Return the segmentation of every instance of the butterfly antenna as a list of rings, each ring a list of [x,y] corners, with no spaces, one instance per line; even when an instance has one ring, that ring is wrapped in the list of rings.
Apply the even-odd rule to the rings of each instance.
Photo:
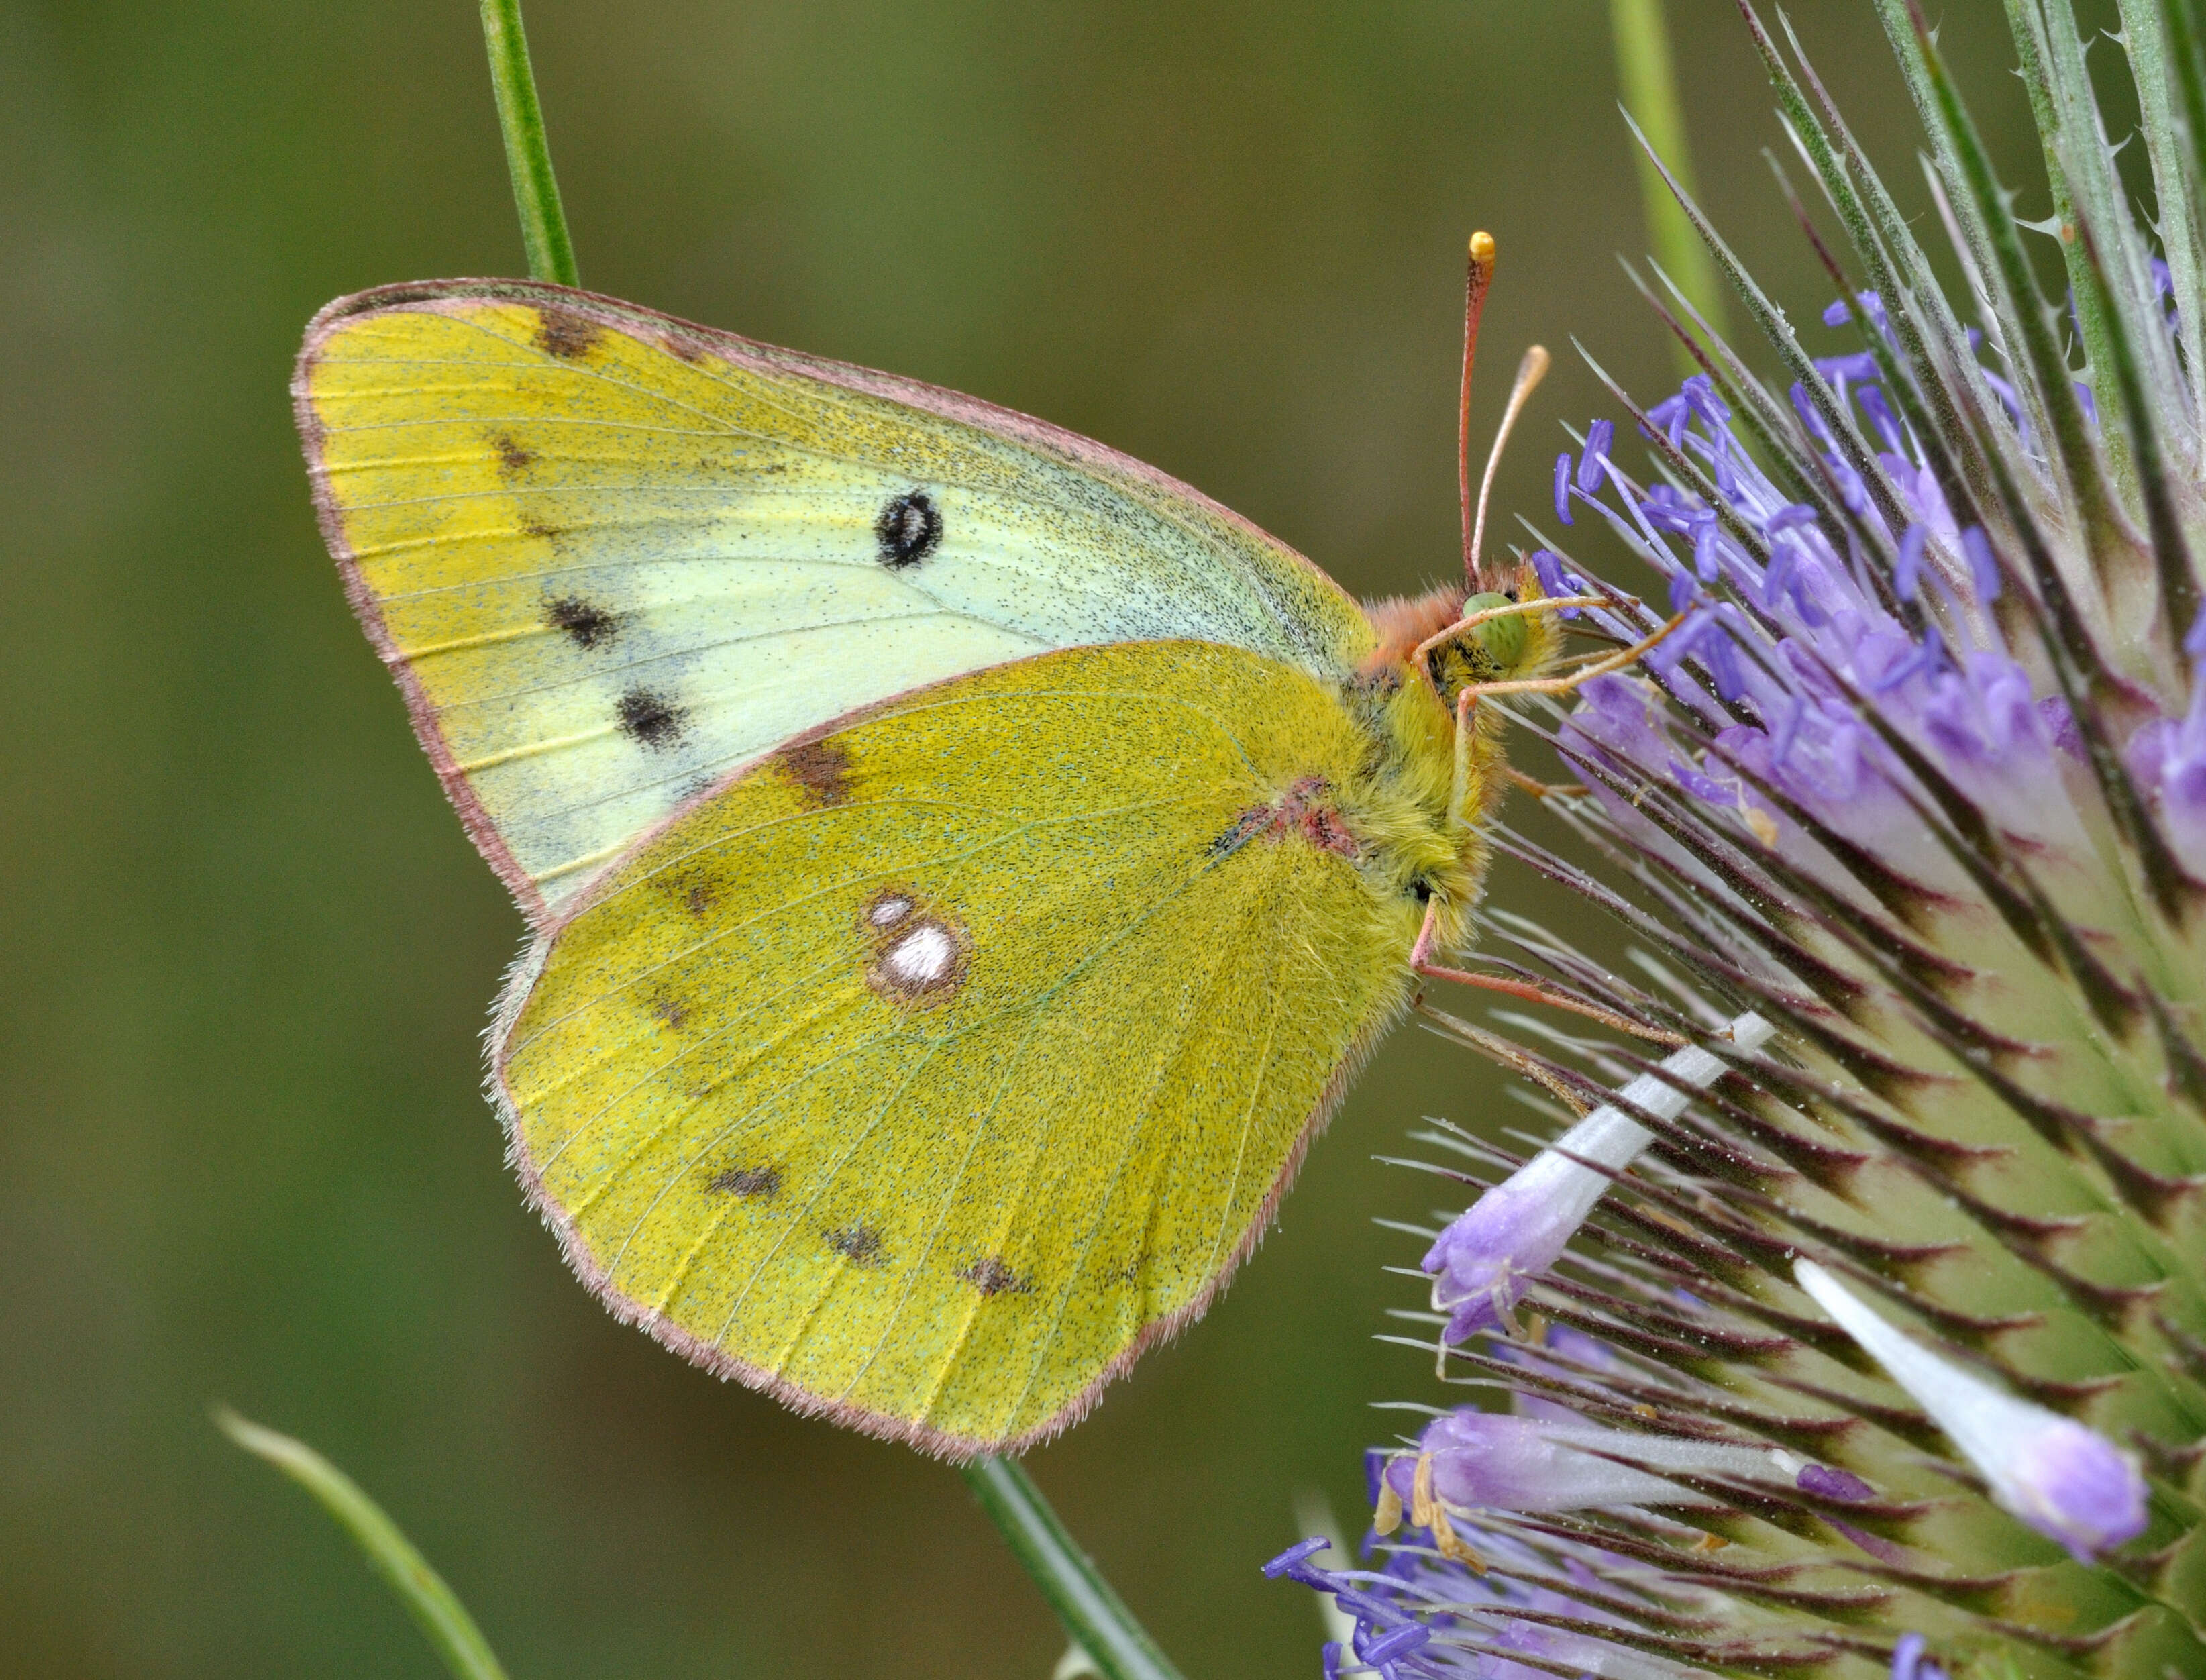
[[[1468,255],[1465,319],[1459,402],[1458,446],[1459,487],[1464,554],[1467,581],[1474,591],[1476,587],[1474,515],[1469,464],[1470,400],[1477,337],[1484,301],[1494,273],[1496,246],[1490,234],[1482,229],[1470,235]]]
[[[1548,351],[1536,343],[1527,349],[1520,362],[1510,397],[1490,451],[1479,491],[1466,559],[1466,569],[1470,587],[1476,592],[1480,584],[1479,563],[1488,500],[1505,445],[1524,405],[1547,373],[1552,362]]]

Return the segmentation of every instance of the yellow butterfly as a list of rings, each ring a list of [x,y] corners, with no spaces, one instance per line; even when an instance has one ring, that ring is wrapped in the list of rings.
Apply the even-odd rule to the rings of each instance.
[[[1482,827],[1505,773],[1482,691],[1558,685],[1559,630],[1529,570],[1366,611],[1310,563],[1183,484],[1100,446],[974,399],[694,326],[633,306],[543,283],[468,280],[391,287],[334,302],[309,327],[293,389],[323,526],[356,610],[471,836],[518,898],[535,932],[495,1012],[491,1080],[518,1174],[577,1272],[617,1314],[701,1365],[844,1422],[952,1457],[1020,1449],[1068,1425],[1148,1345],[1195,1316],[1260,1236],[1313,1135],[1435,956],[1463,944],[1488,861]]]

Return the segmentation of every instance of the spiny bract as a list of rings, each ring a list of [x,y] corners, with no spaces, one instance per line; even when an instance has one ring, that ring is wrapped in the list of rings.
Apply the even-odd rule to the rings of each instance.
[[[1433,1339],[1452,1381],[1514,1397],[1511,1415],[1459,1408],[1370,1457],[1375,1532],[1365,1569],[1327,1569],[1312,1541],[1267,1567],[1333,1594],[1356,1629],[1327,1668],[1398,1676],[1965,1675],[2198,1680],[2206,1659],[2206,629],[2196,559],[2206,533],[2206,39],[2196,0],[2122,0],[2120,51],[2134,81],[2155,206],[2138,214],[2104,129],[2069,0],[2008,0],[2052,191],[2048,221],[2018,223],[1912,0],[1877,0],[1929,134],[1931,190],[1970,295],[1954,302],[1810,67],[1743,6],[1791,139],[1851,247],[1824,257],[1854,348],[1814,357],[1692,206],[1687,208],[1786,372],[1782,397],[1681,307],[1702,373],[1649,411],[1612,388],[1647,442],[1651,476],[1633,478],[1605,420],[1556,464],[1557,519],[1610,532],[1696,613],[1637,676],[1602,678],[1546,733],[1590,791],[1548,806],[1571,832],[1559,849],[1505,834],[1503,849],[1607,908],[1627,930],[1646,988],[1498,911],[1488,921],[1588,1001],[1696,1041],[1663,1063],[1552,1034],[1549,1089],[1603,1105],[1529,1163],[1448,1127],[1422,1134],[1483,1197],[1432,1242]],[[2056,311],[2042,293],[2024,231],[2055,237],[2070,297]],[[1530,557],[1553,593],[1583,593],[1590,569],[1547,540]],[[1594,622],[1625,639],[1653,623],[1621,598]]]

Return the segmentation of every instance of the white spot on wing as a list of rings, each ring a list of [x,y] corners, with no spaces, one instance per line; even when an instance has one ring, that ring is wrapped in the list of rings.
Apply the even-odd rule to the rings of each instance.
[[[883,953],[882,964],[892,980],[908,986],[922,986],[939,981],[948,974],[957,956],[956,944],[948,932],[938,923],[921,922]]]
[[[912,905],[909,898],[893,897],[880,901],[873,906],[868,914],[868,919],[875,926],[890,927],[902,920],[910,911]]]

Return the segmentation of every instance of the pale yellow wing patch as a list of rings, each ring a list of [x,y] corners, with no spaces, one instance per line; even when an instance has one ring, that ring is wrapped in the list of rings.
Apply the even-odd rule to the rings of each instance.
[[[418,729],[478,841],[534,914],[554,910],[681,801],[775,744],[862,705],[952,675],[1054,647],[1164,637],[1214,640],[1320,673],[1344,673],[1370,647],[1371,632],[1356,605],[1306,561],[1181,485],[1080,438],[945,392],[769,349],[586,295],[515,282],[393,288],[331,306],[310,330],[295,390],[326,529],[370,633],[405,685]]]
[[[682,813],[620,864],[541,945],[503,1011],[498,1075],[523,1175],[583,1276],[617,1310],[698,1361],[862,1427],[957,1455],[1024,1444],[1064,1425],[1152,1338],[1197,1311],[1260,1231],[1317,1117],[1404,993],[1418,903],[1366,873],[1351,811],[1336,807],[1366,748],[1334,691],[1288,665],[1221,646],[1164,642],[1052,652],[960,678],[890,703],[756,766]]]

